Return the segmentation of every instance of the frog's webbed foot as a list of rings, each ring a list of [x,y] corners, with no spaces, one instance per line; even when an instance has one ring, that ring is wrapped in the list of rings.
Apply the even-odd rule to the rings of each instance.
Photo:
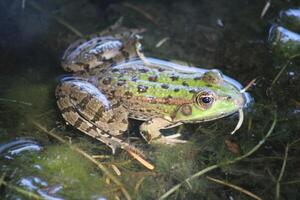
[[[115,106],[110,102],[106,98],[95,86],[83,80],[70,79],[62,82],[57,88],[56,91],[57,102],[58,106],[61,111],[64,118],[68,123],[84,133],[97,139],[104,143],[112,149],[113,154],[118,147],[130,150],[131,146],[120,139],[113,136],[119,135],[126,131],[128,126],[127,114],[122,106]]]
[[[176,139],[182,135],[179,134],[175,134],[167,136],[163,136],[160,132],[160,129],[164,129],[163,128],[168,126],[172,123],[167,120],[162,118],[155,118],[153,119],[145,122],[140,126],[140,130],[141,134],[148,143],[156,143],[172,145],[180,143],[186,143],[187,141],[179,139]]]

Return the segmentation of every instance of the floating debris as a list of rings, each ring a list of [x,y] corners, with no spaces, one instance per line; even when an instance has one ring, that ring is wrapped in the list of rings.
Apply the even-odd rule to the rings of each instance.
[[[169,37],[166,37],[162,39],[154,46],[157,48],[158,48],[164,44],[164,43],[170,39]]]
[[[269,1],[271,0],[267,1],[261,13],[261,16],[259,17],[263,18],[269,9],[271,5],[271,1]]]

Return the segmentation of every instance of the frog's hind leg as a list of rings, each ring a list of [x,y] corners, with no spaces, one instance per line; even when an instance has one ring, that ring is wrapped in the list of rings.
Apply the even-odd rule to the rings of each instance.
[[[139,30],[133,30],[129,29],[128,31],[119,33],[109,36],[99,36],[93,37],[87,40],[80,39],[69,46],[65,52],[62,59],[62,67],[67,71],[76,72],[89,71],[96,68],[101,70],[125,61],[127,61],[138,57],[138,55],[140,48],[137,49],[137,44],[140,44],[139,41],[142,38],[137,34]]]
[[[110,147],[114,153],[117,147],[125,149],[135,149],[120,139],[113,136],[118,135],[127,130],[128,122],[126,112],[122,112],[122,107],[114,108],[106,98],[96,87],[89,83],[81,80],[69,80],[61,83],[56,90],[57,104],[62,113],[63,118],[70,124],[86,134],[96,138]]]

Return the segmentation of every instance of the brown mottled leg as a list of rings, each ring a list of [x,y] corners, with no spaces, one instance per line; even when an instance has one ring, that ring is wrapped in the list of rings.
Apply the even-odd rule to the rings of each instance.
[[[166,127],[172,123],[167,120],[162,118],[154,118],[154,119],[144,122],[140,127],[140,132],[141,134],[148,143],[156,143],[169,144],[184,143],[187,141],[178,139],[175,139],[180,136],[180,134],[176,134],[168,136],[164,136],[160,133],[160,129],[162,129],[165,127]]]
[[[96,138],[110,147],[114,152],[117,147],[126,148],[130,148],[130,146],[118,138],[113,137],[113,135],[119,135],[125,131],[126,131],[128,126],[127,115],[122,106],[115,106],[115,109],[106,98],[96,87],[89,83],[81,80],[72,80],[66,81],[59,85],[56,90],[57,102],[59,109],[60,109],[65,120],[70,124],[86,134]]]

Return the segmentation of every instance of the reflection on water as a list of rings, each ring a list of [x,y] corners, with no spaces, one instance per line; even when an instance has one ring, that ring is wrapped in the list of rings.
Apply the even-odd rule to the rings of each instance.
[[[64,198],[55,197],[55,194],[61,190],[62,188],[62,186],[58,185],[50,187],[47,182],[41,180],[40,178],[36,177],[25,177],[20,180],[20,186],[22,186],[28,190],[29,191],[35,191],[43,198],[49,200],[61,200]],[[42,188],[44,189],[41,189]]]
[[[35,141],[32,140],[19,138],[19,139],[1,144],[0,145],[0,155],[1,155],[8,159],[13,159],[13,157],[17,156],[24,152],[25,151],[33,152],[35,151],[37,152],[42,150],[42,146]]]

